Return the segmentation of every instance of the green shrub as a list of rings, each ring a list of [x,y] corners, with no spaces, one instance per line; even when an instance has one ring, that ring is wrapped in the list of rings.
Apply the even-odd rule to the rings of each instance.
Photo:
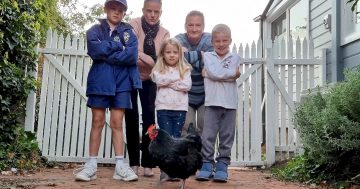
[[[360,68],[359,66],[355,71],[347,70],[345,74],[347,80],[344,82],[340,84],[331,90],[332,95],[329,98],[330,102],[328,102],[338,110],[341,115],[347,116],[348,119],[352,121],[360,122],[360,82],[360,70],[359,72]]]
[[[16,127],[14,133],[15,138],[12,140],[15,142],[7,146],[4,151],[0,151],[0,170],[7,168],[14,167],[22,170],[23,169],[27,170],[31,169],[35,169],[42,165],[42,160],[40,156],[40,152],[38,146],[35,135],[34,133],[26,132],[20,127]]]
[[[296,180],[314,182],[319,182],[323,180],[336,181],[345,181],[349,180],[360,173],[360,67],[355,70],[345,72],[346,81],[339,83],[332,88],[324,96],[319,92],[313,95],[309,95],[301,105],[297,109],[294,115],[295,122],[295,126],[299,132],[302,143],[304,147],[305,153],[293,161],[291,161],[287,167],[276,172],[280,177],[289,180]]]
[[[23,1],[21,0],[1,0],[0,5],[0,96],[0,171],[9,167],[26,168],[38,163],[34,160],[39,158],[39,151],[36,142],[31,134],[24,132],[22,128],[23,126],[22,120],[25,115],[25,107],[27,95],[30,91],[35,89],[35,79],[26,73],[35,69],[37,60],[37,54],[34,49],[38,43],[40,38],[39,34],[40,26],[38,19],[42,17],[40,8],[42,1],[38,0]]]
[[[290,160],[285,167],[275,168],[272,170],[274,174],[275,174],[282,180],[295,181],[306,182],[311,179],[311,177],[308,170],[311,168],[306,167],[306,165],[305,156],[299,156]]]

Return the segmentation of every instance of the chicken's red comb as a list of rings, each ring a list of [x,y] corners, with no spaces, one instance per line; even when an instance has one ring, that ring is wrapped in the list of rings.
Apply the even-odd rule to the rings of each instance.
[[[156,129],[156,125],[154,124],[153,124],[149,126],[148,131],[152,131]]]

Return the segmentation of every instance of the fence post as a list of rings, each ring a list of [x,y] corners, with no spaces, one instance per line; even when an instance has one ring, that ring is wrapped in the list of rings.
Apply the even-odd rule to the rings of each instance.
[[[27,131],[34,132],[34,127],[36,108],[36,89],[33,91],[34,90],[30,91],[30,92],[27,98],[26,105],[26,113],[25,117],[24,130]],[[37,80],[38,68],[38,62],[36,62],[36,66],[34,71],[29,72],[29,75],[35,78],[35,80]],[[38,47],[37,45],[36,52],[37,53],[38,51]]]
[[[273,108],[275,107],[274,96],[274,86],[269,75],[268,71],[268,67],[270,66],[274,66],[272,61],[273,57],[273,53],[271,48],[267,48],[269,49],[266,49],[266,57],[265,72],[265,76],[266,98],[265,113],[266,141],[266,165],[269,167],[275,163],[275,129],[274,116],[275,112]]]

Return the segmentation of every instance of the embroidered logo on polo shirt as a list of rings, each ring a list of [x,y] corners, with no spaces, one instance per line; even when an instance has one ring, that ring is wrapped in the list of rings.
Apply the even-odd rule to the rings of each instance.
[[[225,60],[225,62],[223,64],[223,68],[229,69],[229,64],[230,66],[231,62],[230,60]]]

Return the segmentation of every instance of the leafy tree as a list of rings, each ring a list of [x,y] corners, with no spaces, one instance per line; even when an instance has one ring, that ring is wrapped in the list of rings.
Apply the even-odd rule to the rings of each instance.
[[[92,7],[88,7],[79,3],[78,0],[59,0],[58,4],[61,11],[62,18],[64,19],[67,24],[67,31],[65,31],[65,33],[76,34],[80,34],[84,33],[85,29],[85,26],[89,25],[91,23],[95,22],[97,17],[102,16],[100,15],[104,12],[103,11],[102,5],[98,4],[96,4]]]
[[[98,18],[105,17],[103,9],[103,4],[96,4],[90,7],[80,3],[79,0],[36,0],[41,3],[39,4],[41,12],[38,16],[38,18],[40,25],[40,30],[42,42],[46,41],[45,40],[47,29],[51,28],[59,33],[70,34],[84,34],[88,26],[96,23]],[[129,21],[131,13],[125,17],[125,21]]]
[[[63,33],[78,34],[84,34],[87,26],[91,25],[97,22],[97,19],[105,16],[103,8],[103,4],[96,4],[90,7],[80,3],[78,0],[59,0],[58,4],[59,8],[61,11],[61,15],[67,25],[66,30],[67,31],[59,30]],[[124,19],[125,21],[129,21],[132,12],[129,13],[131,14],[127,14]]]
[[[352,11],[355,11],[357,3],[360,1],[358,0],[347,0],[347,4],[348,3],[352,4],[352,9],[351,7]]]
[[[68,26],[66,21],[64,20],[60,11],[61,9],[58,5],[58,0],[41,0],[43,1],[43,5],[41,9],[43,13],[40,22],[42,26],[41,31],[41,36],[44,37],[46,36],[46,31],[47,33],[48,28],[52,28],[58,31],[63,32],[67,31],[69,27]]]

